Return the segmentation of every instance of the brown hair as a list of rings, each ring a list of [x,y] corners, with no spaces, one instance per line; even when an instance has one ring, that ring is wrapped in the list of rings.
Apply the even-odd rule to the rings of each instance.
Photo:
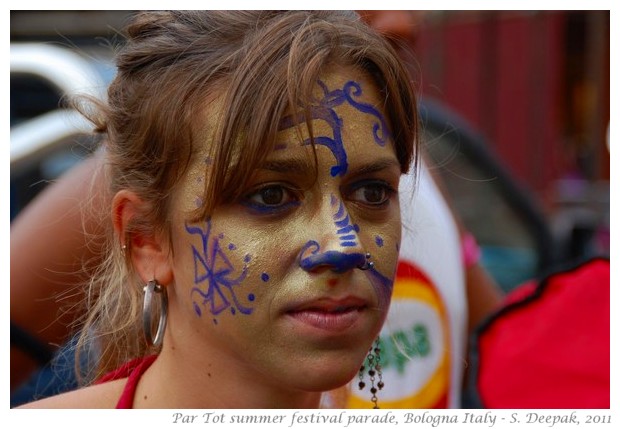
[[[209,173],[206,179],[202,207],[193,215],[197,219],[206,217],[219,204],[236,200],[256,168],[274,147],[280,119],[290,110],[306,111],[312,103],[312,93],[320,73],[331,66],[351,66],[367,72],[375,81],[384,101],[383,107],[389,118],[395,150],[403,172],[416,163],[417,109],[409,76],[389,44],[363,23],[355,13],[332,11],[160,11],[137,13],[126,28],[126,42],[117,55],[118,74],[109,88],[107,104],[99,106],[99,114],[91,118],[100,132],[108,133],[106,169],[111,195],[122,189],[131,189],[146,203],[148,211],[139,215],[131,228],[166,234],[172,190],[184,175],[196,150],[193,141],[201,130],[200,120],[210,102],[217,98],[221,115],[213,126]],[[95,336],[101,357],[96,376],[146,352],[140,326],[142,292],[138,278],[121,254],[119,241],[115,238],[106,250],[107,259],[91,283],[92,308],[80,344],[85,344],[91,334]],[[306,125],[310,131],[310,115],[306,115]]]

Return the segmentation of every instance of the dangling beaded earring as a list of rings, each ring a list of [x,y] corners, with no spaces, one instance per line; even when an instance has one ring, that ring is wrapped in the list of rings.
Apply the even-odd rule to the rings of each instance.
[[[359,381],[358,386],[360,390],[364,390],[366,383],[364,382],[365,372],[367,368],[371,386],[370,389],[371,395],[371,401],[374,405],[373,409],[379,409],[377,394],[378,390],[382,390],[384,386],[382,379],[382,374],[380,362],[380,355],[379,338],[377,338],[369,350],[364,364],[360,368],[359,375]],[[375,386],[375,380],[378,380]]]

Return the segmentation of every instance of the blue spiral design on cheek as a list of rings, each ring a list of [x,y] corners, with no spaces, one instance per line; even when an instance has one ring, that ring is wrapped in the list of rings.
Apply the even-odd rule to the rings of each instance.
[[[205,228],[195,225],[185,225],[186,231],[192,235],[198,235],[201,239],[201,247],[192,246],[192,250],[194,265],[194,282],[196,286],[191,290],[191,294],[198,297],[198,301],[194,300],[192,305],[197,316],[202,316],[202,310],[205,306],[211,314],[216,316],[228,308],[233,315],[239,312],[246,315],[252,314],[253,309],[241,303],[237,296],[237,289],[247,277],[248,265],[251,259],[250,255],[244,256],[244,265],[240,268],[234,266],[220,245],[223,235],[212,236],[212,228],[211,221],[207,220]]]

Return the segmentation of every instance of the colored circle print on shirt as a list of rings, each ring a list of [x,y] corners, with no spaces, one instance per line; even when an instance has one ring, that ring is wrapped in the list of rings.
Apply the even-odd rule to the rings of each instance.
[[[382,377],[385,386],[378,394],[380,408],[447,408],[450,379],[449,329],[448,318],[443,301],[431,279],[411,262],[400,260],[395,281],[392,302],[388,316],[380,337]],[[368,389],[358,390],[356,377],[351,384],[347,408],[372,408]]]

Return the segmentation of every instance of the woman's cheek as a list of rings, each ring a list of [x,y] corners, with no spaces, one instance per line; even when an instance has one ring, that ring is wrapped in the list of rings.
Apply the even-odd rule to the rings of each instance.
[[[186,223],[184,227],[187,249],[190,255],[190,264],[186,265],[185,278],[189,279],[189,286],[187,292],[194,312],[197,317],[211,320],[213,324],[217,325],[221,317],[247,317],[253,313],[256,301],[256,296],[250,277],[250,268],[254,255],[243,251],[243,246],[227,237],[225,233],[217,231],[212,222],[208,220],[200,223]]]
[[[386,311],[389,306],[391,299],[398,261],[401,234],[400,227],[400,216],[398,215],[391,221],[387,222],[383,228],[376,229],[370,232],[370,239],[366,240],[368,252],[371,254],[371,259],[375,264],[372,270],[366,272],[376,294],[380,308]]]

